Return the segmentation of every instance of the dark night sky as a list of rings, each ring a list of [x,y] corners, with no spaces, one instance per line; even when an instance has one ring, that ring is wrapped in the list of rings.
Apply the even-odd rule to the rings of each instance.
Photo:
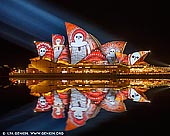
[[[146,0],[140,1],[110,1],[106,0],[93,2],[88,0],[84,1],[66,0],[57,1],[55,0],[47,0],[49,1],[41,0],[37,0],[36,2],[42,3],[45,5],[49,5],[55,13],[55,7],[61,7],[65,13],[69,13],[73,16],[104,31],[112,35],[115,35],[119,37],[123,40],[128,41],[125,49],[125,53],[131,53],[138,50],[151,50],[151,52],[146,59],[150,62],[154,64],[170,64],[169,57],[170,48],[169,43],[169,37],[170,33],[169,28],[169,23],[168,21],[170,16],[166,7],[166,3],[163,4],[159,2],[151,1],[144,1]],[[2,38],[4,36],[0,36],[1,48],[4,48],[0,52],[0,63],[4,64],[19,65],[19,63],[27,63],[29,58],[36,56],[36,53],[18,46],[17,43],[6,40]],[[113,40],[120,40],[115,37],[113,36]],[[8,46],[2,47],[2,45],[6,45],[8,44],[12,46]],[[66,15],[62,17],[67,19]],[[93,33],[93,29],[89,32]],[[102,33],[96,36],[100,35],[102,38]]]
[[[146,50],[150,49],[152,52],[149,57],[154,60],[170,64],[169,54],[170,50],[169,37],[170,35],[168,19],[170,16],[166,7],[166,3],[162,3],[159,1],[156,2],[152,0],[150,1],[146,0],[138,1],[122,1],[124,0],[116,1],[110,1],[106,0],[102,1],[97,1],[95,4],[89,1],[77,3],[79,2],[75,1],[74,2],[70,1],[66,5],[66,0],[59,2],[64,5],[65,9],[70,9],[76,14],[82,16],[89,22],[96,25],[106,31],[110,33],[116,34],[118,36],[122,37],[127,43],[126,49],[133,47],[135,48],[129,51],[136,50]],[[55,4],[58,2],[54,2]],[[84,4],[82,7],[82,3]],[[72,5],[74,5],[74,9]]]

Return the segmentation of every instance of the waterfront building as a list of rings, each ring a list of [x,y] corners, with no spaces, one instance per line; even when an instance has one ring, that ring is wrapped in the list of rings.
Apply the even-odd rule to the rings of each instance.
[[[68,45],[64,45],[65,39],[63,35],[57,34],[52,34],[52,44],[49,42],[45,42],[35,41],[36,48],[38,52],[38,56],[34,58],[30,58],[30,62],[31,62],[26,70],[26,73],[115,73],[113,74],[122,73],[130,73],[130,67],[136,65],[141,65],[143,66],[150,65],[144,61],[144,60],[150,51],[137,51],[130,54],[125,54],[124,49],[127,43],[126,41],[110,41],[102,45],[94,36],[78,26],[69,22],[65,22],[68,40]]]

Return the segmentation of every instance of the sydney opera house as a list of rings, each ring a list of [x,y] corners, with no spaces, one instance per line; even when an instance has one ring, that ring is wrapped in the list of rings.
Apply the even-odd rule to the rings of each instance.
[[[165,73],[170,72],[170,67],[154,67],[145,61],[144,61],[150,52],[150,50],[135,51],[129,54],[123,53],[127,43],[126,41],[110,41],[106,43],[101,44],[98,39],[94,37],[94,36],[78,26],[69,22],[65,22],[65,24],[67,35],[67,45],[66,40],[64,36],[60,34],[52,34],[51,42],[41,41],[34,41],[37,51],[37,57],[30,59],[30,63],[26,69],[23,73],[30,74],[50,74],[57,73],[61,74],[66,73],[75,74],[79,73],[84,74],[90,73],[96,74],[94,73],[101,74],[99,73],[106,74],[135,74],[153,74]],[[14,75],[20,73],[18,72],[14,73],[12,72],[9,74]]]
[[[68,38],[68,44],[70,45],[65,45],[65,36],[58,34],[52,34],[52,44],[49,42],[39,41],[35,41],[36,48],[38,53],[38,57],[30,59],[31,63],[28,67],[26,72],[29,73],[85,73],[106,73],[129,72],[129,66],[136,65],[136,64],[141,65],[148,65],[144,60],[150,51],[141,51],[135,52],[131,54],[124,54],[124,49],[126,45],[127,41],[113,41],[102,44],[92,35],[76,25],[68,22],[65,22],[66,29]]]

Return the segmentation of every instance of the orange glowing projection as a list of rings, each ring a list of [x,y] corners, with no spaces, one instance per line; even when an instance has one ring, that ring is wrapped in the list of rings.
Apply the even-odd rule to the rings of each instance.
[[[81,93],[77,90],[73,88],[72,90],[71,88],[71,96],[69,108],[68,114],[68,118],[66,124],[67,124],[65,129],[68,130],[85,125],[85,123],[87,119],[88,118],[86,113],[88,110],[90,106],[90,102],[87,97],[86,97]]]
[[[38,99],[37,105],[36,106],[34,110],[34,112],[44,112],[52,110],[51,109],[51,104],[49,103],[48,102],[45,96],[40,96]]]
[[[137,63],[138,62],[139,62],[143,61],[146,56],[147,56],[150,51],[139,51],[137,52],[133,52],[133,53],[128,55],[128,65],[133,65]]]
[[[116,54],[117,52],[119,53],[123,53],[125,47],[127,42],[123,41],[111,41],[113,42],[109,42],[101,45],[100,48],[102,52],[106,57],[108,61],[110,64],[115,64],[113,63],[117,62]]]
[[[83,29],[73,24],[66,22],[65,22],[67,33],[68,38],[69,46],[71,57],[71,64],[75,64],[82,60],[84,58],[91,53],[91,51],[98,47],[98,46],[96,42],[90,34],[89,34]]]
[[[48,42],[38,42],[40,41],[36,42],[38,41],[35,42],[38,53],[38,54],[40,57],[40,59],[44,59],[47,60],[52,61],[54,56],[52,47],[50,43]]]
[[[129,93],[128,98],[134,100],[132,101],[143,102],[151,102],[145,98],[147,97],[142,93],[138,91],[133,88],[131,88],[127,91],[129,91],[128,95]]]
[[[79,62],[85,63],[87,63],[90,64],[88,63],[93,64],[102,64],[107,63],[107,58],[106,60],[105,54],[104,56],[100,50],[96,48],[97,49],[95,49],[88,55],[82,60]]]
[[[71,61],[70,58],[69,46],[67,45],[66,45],[60,54],[58,58],[58,62],[57,60],[58,64],[59,62],[67,64],[70,64]]]
[[[109,91],[104,99],[101,103],[100,106],[104,109],[108,111],[115,112],[122,112],[126,111],[126,107],[124,103],[125,98],[126,98],[124,94],[119,91],[117,91],[109,90]]]
[[[56,91],[53,91],[53,96],[54,100],[53,98],[52,112],[51,114],[53,118],[58,119],[66,117],[65,116],[65,112],[64,114],[65,109],[65,105],[63,104],[62,100]]]
[[[65,46],[64,43],[65,45],[65,37],[59,34],[52,34],[52,46],[54,54],[54,62],[57,62],[57,60],[59,56],[63,50]]]

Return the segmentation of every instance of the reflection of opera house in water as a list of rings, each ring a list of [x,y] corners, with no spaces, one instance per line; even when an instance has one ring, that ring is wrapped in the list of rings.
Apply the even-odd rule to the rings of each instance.
[[[146,92],[151,88],[161,86],[165,87],[170,85],[170,81],[167,79],[124,79],[102,80],[54,80],[46,80],[41,79],[37,80],[18,80],[18,83],[25,83],[30,90],[30,94],[37,97],[37,101],[33,110],[35,112],[38,114],[45,112],[49,112],[51,114],[51,118],[56,119],[61,119],[66,118],[66,124],[65,129],[66,131],[75,129],[82,126],[86,124],[88,120],[94,118],[99,114],[102,109],[111,112],[119,113],[126,112],[128,109],[125,102],[127,100],[133,101],[135,103],[150,103],[150,101],[147,97]],[[16,80],[10,80],[15,84]]]
[[[83,29],[71,23],[65,22],[66,29],[68,38],[68,45],[65,45],[65,37],[59,34],[52,34],[52,44],[49,42],[35,41],[36,48],[38,52],[38,57],[30,59],[31,63],[26,70],[26,73],[126,73],[141,72],[141,70],[144,72],[160,72],[160,69],[147,69],[150,65],[146,62],[144,60],[150,51],[137,51],[130,54],[125,54],[124,49],[126,45],[126,41],[113,41],[102,44],[92,35],[88,33]],[[163,71],[167,71],[165,68]]]

